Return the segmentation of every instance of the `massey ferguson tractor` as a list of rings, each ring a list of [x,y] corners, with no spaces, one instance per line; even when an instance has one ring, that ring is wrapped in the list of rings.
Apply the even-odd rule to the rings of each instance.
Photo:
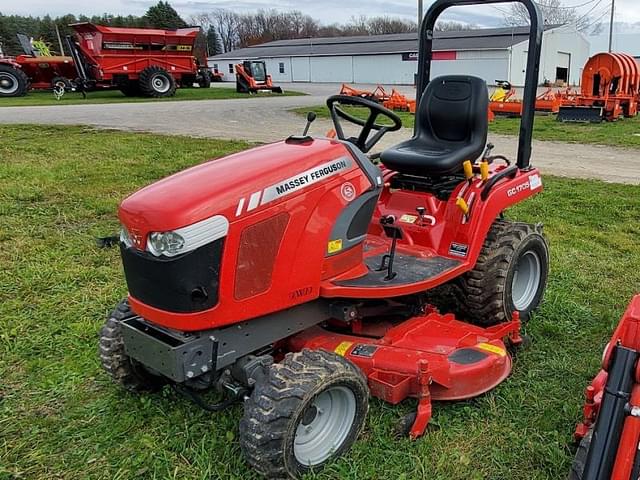
[[[509,347],[522,344],[521,327],[543,299],[550,256],[540,227],[506,218],[505,210],[543,191],[540,172],[529,164],[543,20],[533,0],[520,0],[531,16],[525,95],[517,161],[493,153],[487,142],[487,86],[483,80],[466,74],[430,78],[433,34],[436,19],[448,7],[492,3],[478,0],[437,0],[430,8],[421,27],[418,79],[418,105],[413,138],[382,152],[378,166],[368,154],[386,133],[402,128],[397,114],[367,99],[337,95],[327,99],[336,134],[334,138],[308,136],[312,113],[303,134],[196,166],[139,190],[121,203],[118,214],[122,227],[119,244],[129,294],[108,317],[99,335],[101,364],[114,380],[130,391],[154,391],[168,384],[209,411],[218,411],[237,401],[245,403],[238,441],[248,462],[266,478],[299,477],[346,453],[364,427],[370,394],[395,405],[410,397],[418,399],[417,410],[399,423],[412,439],[422,436],[431,418],[433,401],[468,399],[492,390],[510,375],[512,364]],[[201,392],[213,388],[227,396],[218,404],[207,403]],[[352,116],[346,105],[368,109],[367,120]],[[356,137],[345,134],[344,121],[360,129]]]

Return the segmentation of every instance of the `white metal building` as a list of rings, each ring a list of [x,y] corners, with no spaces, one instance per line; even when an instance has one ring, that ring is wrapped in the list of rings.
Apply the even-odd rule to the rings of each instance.
[[[224,81],[235,81],[233,66],[245,60],[264,60],[275,82],[333,82],[381,84],[413,84],[417,66],[418,35],[414,33],[372,36],[316,38],[276,41],[237,50],[209,58],[209,66],[224,75]],[[513,27],[453,32],[437,32],[434,41],[434,60],[431,75],[466,73],[482,77],[491,85],[496,79],[507,80],[517,86],[523,85],[528,39],[528,27]],[[589,56],[589,43],[584,35],[566,26],[547,26],[544,34],[539,82],[563,80],[576,84],[580,81],[581,70]]]

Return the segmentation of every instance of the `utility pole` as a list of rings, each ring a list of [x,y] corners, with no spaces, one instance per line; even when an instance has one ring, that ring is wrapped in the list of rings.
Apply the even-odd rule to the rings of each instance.
[[[610,24],[609,39],[608,50],[611,54],[612,50],[613,33],[614,23],[615,1],[616,0],[611,0],[611,11]]]
[[[418,0],[418,31],[420,31],[421,24],[423,19],[423,0]]]

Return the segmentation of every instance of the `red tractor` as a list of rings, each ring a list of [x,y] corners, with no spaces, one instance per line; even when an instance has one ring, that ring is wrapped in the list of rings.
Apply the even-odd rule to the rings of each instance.
[[[26,35],[19,34],[18,39],[25,53],[14,57],[4,56],[0,47],[0,98],[23,96],[31,89],[46,89],[61,88],[71,89],[70,79],[75,78],[75,68],[71,57],[61,56],[42,55],[32,44]]]
[[[548,248],[540,227],[506,219],[505,210],[543,191],[540,172],[530,165],[531,140],[543,23],[539,9],[532,0],[522,0],[532,19],[525,95],[517,163],[492,153],[487,141],[487,87],[482,79],[461,74],[430,79],[433,29],[437,18],[449,6],[482,4],[479,0],[436,0],[423,20],[420,46],[417,111],[414,137],[382,152],[377,166],[367,154],[385,134],[402,126],[397,114],[370,100],[337,95],[327,99],[337,138],[309,137],[312,113],[303,134],[200,165],[139,190],[121,203],[118,214],[122,225],[119,243],[129,294],[107,319],[99,337],[101,365],[117,382],[132,391],[157,390],[167,383],[208,410],[218,411],[237,401],[244,401],[244,415],[240,423],[240,445],[250,465],[269,478],[296,477],[320,467],[348,450],[364,426],[369,394],[395,404],[409,397],[418,398],[418,409],[399,424],[412,439],[423,435],[431,417],[432,401],[472,398],[490,390],[507,378],[513,365],[507,347],[522,344],[521,327],[543,298],[548,272]],[[218,404],[206,404],[200,392],[212,387],[228,395]],[[360,106],[370,111],[366,121],[352,115],[345,106]],[[358,136],[345,135],[344,120],[360,127]]]

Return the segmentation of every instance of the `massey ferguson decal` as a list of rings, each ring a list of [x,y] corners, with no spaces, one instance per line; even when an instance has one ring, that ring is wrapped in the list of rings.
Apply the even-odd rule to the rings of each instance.
[[[315,183],[319,182],[349,169],[352,165],[352,160],[347,157],[343,157],[313,168],[284,180],[261,191],[256,192],[251,195],[248,203],[247,212],[252,211],[260,205],[264,205],[270,202],[283,197]],[[240,198],[236,212],[236,216],[240,216],[244,212],[245,198]]]

